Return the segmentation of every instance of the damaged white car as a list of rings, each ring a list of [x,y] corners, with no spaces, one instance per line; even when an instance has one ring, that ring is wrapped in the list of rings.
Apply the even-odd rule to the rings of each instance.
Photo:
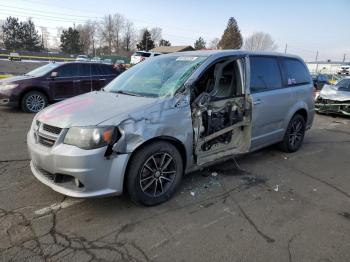
[[[330,113],[343,115],[350,116],[350,77],[345,77],[337,82],[335,85],[325,85],[319,94],[315,102],[315,110],[320,113]]]
[[[305,131],[311,127],[314,115],[314,108],[312,79],[303,61],[298,57],[272,53],[253,53],[241,51],[203,51],[178,53],[163,55],[136,65],[119,76],[105,87],[103,91],[88,93],[50,106],[36,115],[27,136],[27,140],[31,161],[31,169],[36,178],[56,191],[72,197],[90,197],[121,194],[126,189],[132,200],[147,205],[154,205],[168,200],[174,193],[178,187],[184,174],[231,157],[277,143],[287,152],[293,152],[299,149],[302,143]]]

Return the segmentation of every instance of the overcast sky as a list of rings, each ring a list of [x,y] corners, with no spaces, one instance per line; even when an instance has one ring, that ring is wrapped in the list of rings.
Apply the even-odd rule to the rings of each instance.
[[[278,46],[278,50],[283,52],[287,43],[287,52],[299,55],[309,61],[315,59],[316,51],[319,50],[319,59],[324,60],[329,59],[341,61],[346,53],[346,61],[350,61],[350,0],[316,0],[312,1],[300,0],[250,0],[191,0],[177,0],[173,1],[161,0],[150,0],[146,1],[136,0],[70,0],[0,0],[0,19],[4,19],[8,16],[14,16],[24,20],[31,17],[37,26],[44,26],[48,28],[52,37],[56,35],[56,27],[66,27],[85,22],[88,18],[100,20],[106,14],[119,13],[132,20],[138,29],[145,27],[161,27],[163,31],[163,38],[168,40],[174,45],[192,45],[200,35],[208,42],[215,37],[221,37],[230,16],[235,17],[244,37],[258,31],[263,31],[271,34]]]

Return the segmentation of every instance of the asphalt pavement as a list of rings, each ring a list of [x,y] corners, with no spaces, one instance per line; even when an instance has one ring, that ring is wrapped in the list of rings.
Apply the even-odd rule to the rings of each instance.
[[[321,262],[350,261],[350,118],[317,115],[313,127],[306,135],[304,144],[299,152],[291,154],[284,153],[274,146],[238,158],[239,169],[230,161],[186,176],[179,191],[170,201],[155,207],[144,207],[133,204],[127,196],[90,199],[74,199],[58,194],[35,179],[30,171],[26,143],[26,137],[33,115],[23,113],[16,109],[0,107],[0,261],[277,261],[282,262],[313,261]]]

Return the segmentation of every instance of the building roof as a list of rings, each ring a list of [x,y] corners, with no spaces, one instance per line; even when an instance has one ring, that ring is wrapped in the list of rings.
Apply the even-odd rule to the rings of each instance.
[[[166,53],[170,53],[186,51],[191,51],[195,49],[191,46],[158,46],[160,47],[156,47],[149,51],[156,52],[158,52],[166,54]]]

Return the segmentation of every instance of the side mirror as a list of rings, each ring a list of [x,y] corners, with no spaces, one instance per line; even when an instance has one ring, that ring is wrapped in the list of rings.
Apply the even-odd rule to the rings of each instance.
[[[58,72],[56,71],[51,72],[51,76],[50,74],[51,78],[54,78],[58,76]]]

